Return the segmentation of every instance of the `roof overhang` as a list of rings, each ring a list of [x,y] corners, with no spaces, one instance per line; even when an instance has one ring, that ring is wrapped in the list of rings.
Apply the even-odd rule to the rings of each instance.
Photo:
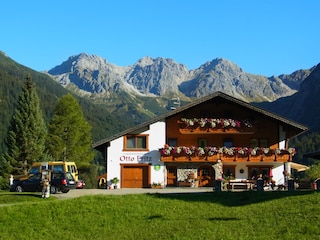
[[[290,162],[290,167],[293,169],[297,170],[299,172],[305,171],[309,169],[309,167],[305,165],[300,164],[292,162]]]

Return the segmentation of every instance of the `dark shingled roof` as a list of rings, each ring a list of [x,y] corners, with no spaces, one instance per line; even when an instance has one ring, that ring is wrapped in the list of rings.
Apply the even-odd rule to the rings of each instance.
[[[132,133],[134,133],[141,129],[147,129],[150,124],[161,121],[165,121],[165,119],[169,117],[179,113],[185,110],[203,103],[210,100],[214,98],[218,98],[219,97],[254,111],[266,116],[274,119],[284,124],[286,124],[298,129],[302,132],[303,132],[309,129],[305,126],[278,115],[262,109],[251,104],[235,98],[219,91],[202,98],[200,98],[186,105],[180,107],[174,110],[172,110],[164,114],[154,118],[150,120],[118,133],[108,138],[101,140],[97,142],[92,145],[93,148],[99,148],[99,146],[103,145],[122,136]]]

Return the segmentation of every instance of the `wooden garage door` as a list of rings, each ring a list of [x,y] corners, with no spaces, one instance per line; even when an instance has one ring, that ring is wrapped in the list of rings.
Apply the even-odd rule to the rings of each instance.
[[[177,167],[175,166],[167,166],[167,186],[177,186]]]
[[[134,165],[135,166],[127,165],[122,165],[121,172],[122,179],[122,183],[121,184],[122,188],[143,188],[148,187],[148,167],[150,166],[142,165],[144,166]]]

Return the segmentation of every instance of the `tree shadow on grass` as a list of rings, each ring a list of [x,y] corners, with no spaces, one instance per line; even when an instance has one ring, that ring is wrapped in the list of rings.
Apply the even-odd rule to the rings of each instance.
[[[30,192],[25,192],[21,193],[13,192],[0,192],[0,206],[13,205],[18,204],[22,204],[28,202],[36,202],[41,201],[42,197],[41,193],[35,192],[36,193]],[[54,200],[56,198],[53,198],[49,197],[50,200]]]
[[[213,217],[206,219],[209,221],[231,221],[240,220],[239,218],[231,217]],[[166,217],[167,216],[159,215],[150,215],[152,216],[148,216],[147,215],[146,220],[150,221],[155,220],[167,220]],[[196,221],[199,219],[196,217],[194,218],[190,217],[187,219]],[[172,217],[170,217],[170,220],[172,220]],[[180,219],[184,221],[186,220],[184,219]],[[178,220],[178,218],[174,219],[177,220]]]
[[[149,194],[152,196],[157,198],[168,199],[174,199],[186,201],[197,202],[203,202],[218,203],[222,205],[231,207],[236,206],[242,206],[247,205],[269,201],[277,199],[298,196],[305,195],[318,194],[318,193],[310,190],[306,191],[273,191],[263,192],[253,191],[231,192],[216,192],[194,193],[163,193]]]

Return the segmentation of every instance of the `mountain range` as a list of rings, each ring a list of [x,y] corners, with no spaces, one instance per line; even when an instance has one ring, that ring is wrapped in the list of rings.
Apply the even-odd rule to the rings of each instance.
[[[129,66],[117,66],[98,56],[84,53],[69,57],[66,61],[46,72],[37,72],[14,61],[4,54],[0,52],[0,110],[6,118],[1,120],[0,137],[0,143],[2,143],[19,91],[25,79],[26,73],[30,73],[37,87],[46,119],[51,119],[56,100],[67,92],[71,92],[77,97],[86,117],[93,128],[93,140],[99,140],[135,124],[140,123],[165,112],[190,102],[194,99],[210,94],[217,91],[221,91],[255,105],[306,125],[313,131],[320,131],[320,105],[315,103],[320,95],[320,65],[315,65],[309,69],[299,70],[292,73],[269,77],[247,73],[234,63],[222,58],[218,58],[205,63],[196,69],[188,70],[185,65],[177,63],[172,59],[143,57],[134,64]]]
[[[97,99],[111,99],[121,92],[125,92],[135,96],[158,97],[168,97],[177,96],[188,101],[197,98],[205,96],[216,91],[221,91],[238,98],[251,102],[273,101],[281,97],[289,96],[297,92],[304,79],[310,74],[310,70],[299,70],[289,75],[284,75],[267,77],[244,72],[241,68],[234,63],[222,58],[218,58],[204,64],[198,68],[193,70],[188,70],[185,65],[176,63],[173,59],[159,58],[153,59],[149,57],[144,57],[131,66],[121,67],[108,62],[99,56],[82,53],[78,55],[72,56],[60,65],[53,68],[48,72],[55,80],[67,89],[77,92],[77,94]]]

